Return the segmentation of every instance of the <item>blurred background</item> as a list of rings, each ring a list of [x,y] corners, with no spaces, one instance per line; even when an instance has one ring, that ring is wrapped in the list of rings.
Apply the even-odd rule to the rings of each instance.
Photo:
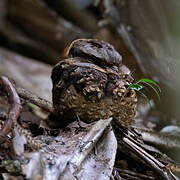
[[[65,47],[73,40],[79,38],[97,38],[108,42],[112,44],[122,56],[124,64],[130,68],[136,82],[141,78],[148,78],[158,82],[162,90],[161,96],[161,100],[159,103],[153,92],[148,90],[148,96],[152,98],[154,106],[151,109],[144,101],[139,98],[140,105],[137,114],[137,118],[136,125],[143,126],[158,131],[165,127],[174,126],[179,127],[180,104],[179,95],[180,84],[179,80],[180,36],[180,28],[179,17],[180,1],[176,0],[157,0],[155,1],[133,0],[54,0],[0,0],[0,73],[13,79],[21,86],[44,98],[51,100],[51,86],[50,75],[52,66],[61,60],[61,56]]]

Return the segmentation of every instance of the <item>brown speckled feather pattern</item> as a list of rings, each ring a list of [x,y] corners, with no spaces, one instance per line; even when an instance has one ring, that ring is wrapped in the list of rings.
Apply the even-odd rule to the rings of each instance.
[[[128,68],[121,64],[114,66],[103,65],[95,64],[93,58],[93,64],[89,59],[87,60],[83,57],[70,57],[62,60],[55,66],[52,72],[53,90],[53,103],[56,113],[62,118],[60,119],[69,123],[78,118],[83,121],[87,123],[93,122],[102,119],[113,117],[116,122],[124,126],[129,126],[131,122],[135,115],[136,109],[137,99],[135,91],[128,88],[133,81]]]

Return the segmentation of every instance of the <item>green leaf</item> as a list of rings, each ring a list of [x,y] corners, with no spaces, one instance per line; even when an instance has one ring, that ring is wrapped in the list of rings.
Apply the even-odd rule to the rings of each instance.
[[[146,82],[142,82],[144,83],[151,87],[154,91],[157,96],[159,101],[160,101],[160,96],[157,90],[150,84]]]
[[[161,93],[161,90],[158,84],[155,82],[149,79],[143,78],[144,79],[140,79],[137,83],[134,83],[128,86],[130,87],[127,88],[132,89],[133,89],[141,94],[145,99],[150,106],[151,108],[151,104],[149,98],[142,92],[140,91],[144,88],[146,88],[138,83],[143,83],[151,87],[157,96],[160,101],[160,97],[159,93]],[[157,89],[154,87],[155,85],[157,88]]]
[[[161,94],[161,89],[157,83],[149,79],[143,78],[144,79],[140,79],[136,84],[140,83],[140,82],[148,84],[146,83],[149,83],[155,85],[158,89]]]
[[[143,86],[142,86],[136,83],[129,85],[129,89],[133,89],[137,91],[139,91],[145,87]]]

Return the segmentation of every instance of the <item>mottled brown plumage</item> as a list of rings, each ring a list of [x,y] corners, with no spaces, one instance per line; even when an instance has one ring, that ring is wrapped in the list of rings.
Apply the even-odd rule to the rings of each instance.
[[[66,48],[65,55],[66,57],[59,62],[53,69],[52,73],[53,89],[53,104],[55,111],[61,118],[67,124],[79,118],[83,121],[88,123],[102,119],[113,117],[119,124],[126,126],[130,125],[133,117],[135,116],[137,99],[135,91],[127,88],[134,81],[130,74],[130,70],[122,64],[121,56],[119,54],[110,44],[102,41],[91,39],[80,39],[75,41],[69,46]]]

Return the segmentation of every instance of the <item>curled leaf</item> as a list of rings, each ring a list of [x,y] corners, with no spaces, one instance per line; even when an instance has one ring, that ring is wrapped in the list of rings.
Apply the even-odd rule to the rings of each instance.
[[[148,83],[151,84],[155,85],[158,89],[161,94],[161,89],[157,83],[149,79],[143,78],[139,80],[136,84],[140,83],[140,82],[148,84]]]
[[[144,83],[151,87],[154,91],[157,96],[159,101],[160,101],[160,96],[157,90],[150,84],[146,82],[142,82]]]
[[[151,87],[157,96],[160,101],[160,94],[158,93],[161,93],[161,90],[158,84],[155,82],[149,79],[144,78],[142,79],[141,79],[136,83],[131,84],[129,87],[129,89],[132,89],[138,92],[146,99],[147,103],[151,106],[149,98],[142,92],[140,91],[144,88],[145,88],[144,86],[140,85],[139,84],[139,83],[143,83]]]

